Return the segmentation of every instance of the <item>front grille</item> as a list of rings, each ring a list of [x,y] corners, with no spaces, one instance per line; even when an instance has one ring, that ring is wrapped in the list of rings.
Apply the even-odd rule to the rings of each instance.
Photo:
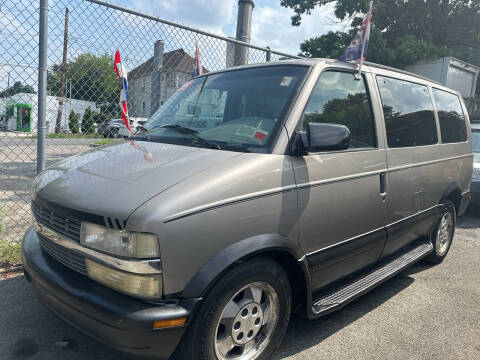
[[[40,234],[39,233],[40,244],[43,250],[56,260],[67,267],[84,275],[87,275],[87,272],[85,264],[85,260],[83,256],[72,251],[71,250],[59,245],[53,241]]]
[[[32,212],[35,218],[40,224],[44,225],[67,238],[74,241],[78,243],[80,242],[80,232],[81,222],[75,219],[70,218],[61,214],[55,212],[51,210],[40,206],[34,202],[32,202]]]

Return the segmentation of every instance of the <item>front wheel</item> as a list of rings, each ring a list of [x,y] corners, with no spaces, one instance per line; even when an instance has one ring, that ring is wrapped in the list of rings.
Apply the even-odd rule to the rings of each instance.
[[[287,275],[281,266],[273,260],[261,258],[248,261],[239,265],[226,274],[210,291],[204,299],[175,355],[175,359],[196,360],[246,360],[269,359],[280,344],[286,331],[290,317],[291,307],[291,288]]]
[[[441,263],[446,256],[451,246],[453,240],[456,222],[456,210],[454,205],[451,201],[447,201],[441,206],[442,210],[440,218],[435,227],[432,233],[431,238],[433,246],[433,251],[427,259],[431,263],[437,264]]]

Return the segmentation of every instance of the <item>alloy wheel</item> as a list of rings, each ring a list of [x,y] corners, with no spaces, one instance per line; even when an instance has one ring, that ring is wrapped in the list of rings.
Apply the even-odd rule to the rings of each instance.
[[[241,289],[227,302],[217,323],[215,335],[215,352],[218,358],[222,360],[252,360],[257,358],[269,344],[277,326],[280,308],[278,295],[273,287],[264,282],[256,282],[246,285]]]
[[[450,245],[451,240],[453,231],[453,216],[450,212],[446,212],[441,218],[437,233],[436,240],[436,247],[438,255],[442,256],[447,252]]]

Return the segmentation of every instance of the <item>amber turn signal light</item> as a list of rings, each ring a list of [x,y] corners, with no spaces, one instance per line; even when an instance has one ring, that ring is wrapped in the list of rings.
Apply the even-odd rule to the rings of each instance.
[[[186,323],[187,319],[187,317],[183,317],[183,318],[174,319],[162,320],[158,320],[154,321],[153,329],[158,329],[177,326],[183,325]]]

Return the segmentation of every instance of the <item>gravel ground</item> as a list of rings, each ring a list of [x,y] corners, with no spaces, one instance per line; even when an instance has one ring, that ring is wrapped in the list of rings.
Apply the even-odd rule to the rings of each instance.
[[[441,265],[430,267],[420,263],[402,273],[346,307],[340,311],[314,321],[310,321],[297,317],[293,318],[283,344],[273,359],[383,359],[480,359],[480,218],[471,214],[459,219],[454,243],[447,258]],[[64,359],[68,360],[95,359],[123,360],[128,358],[113,350],[98,344],[52,315],[37,299],[30,284],[22,276],[0,281],[0,359]]]

